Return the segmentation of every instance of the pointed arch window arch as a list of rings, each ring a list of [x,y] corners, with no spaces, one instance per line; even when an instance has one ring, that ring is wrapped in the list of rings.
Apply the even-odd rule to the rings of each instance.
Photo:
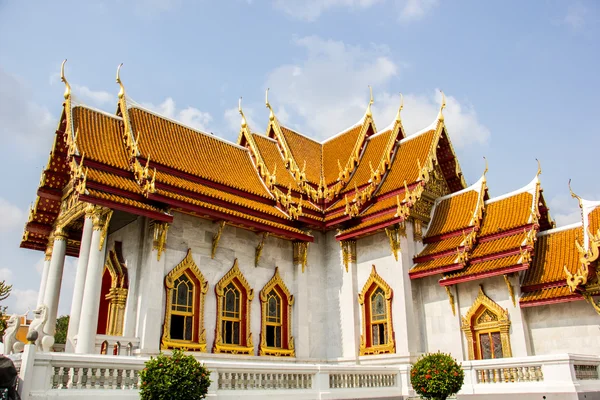
[[[295,357],[294,340],[291,334],[291,313],[294,299],[279,274],[278,267],[276,267],[274,275],[263,288],[260,293],[261,309],[262,313],[261,322],[261,338],[259,351],[259,355],[286,356]]]
[[[481,285],[478,296],[475,301],[462,320],[462,329],[466,337],[468,348],[469,360],[512,357],[509,332],[510,328],[510,323],[508,310],[502,308],[484,293]]]
[[[204,327],[204,301],[208,288],[208,283],[193,260],[191,249],[188,249],[186,257],[165,277],[166,297],[166,310],[161,347],[165,349],[183,347],[193,351],[206,352],[206,333]]]
[[[213,353],[252,354],[254,351],[250,326],[250,314],[251,302],[254,296],[254,292],[241,272],[238,265],[238,260],[235,259],[233,266],[217,284],[215,287],[215,291],[217,298],[217,321],[215,331],[215,340],[213,348]]]
[[[361,292],[357,297],[362,309],[363,323],[363,331],[361,336],[359,354],[362,355],[369,355],[389,353],[395,353],[395,342],[392,322],[391,305],[393,294],[391,287],[377,274],[375,265],[373,265],[371,273]]]

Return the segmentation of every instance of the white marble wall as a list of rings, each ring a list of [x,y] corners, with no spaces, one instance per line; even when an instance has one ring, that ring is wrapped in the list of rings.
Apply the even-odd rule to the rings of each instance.
[[[594,310],[590,304],[582,300],[571,302],[525,308],[523,312],[527,320],[530,334],[533,355],[542,355],[562,353],[566,353],[600,355],[600,317]]]

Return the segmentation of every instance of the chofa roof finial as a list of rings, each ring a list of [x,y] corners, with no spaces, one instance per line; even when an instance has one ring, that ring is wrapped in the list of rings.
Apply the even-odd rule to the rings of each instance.
[[[370,95],[370,99],[366,114],[369,117],[373,116],[372,115],[371,107],[374,102],[372,88],[369,84],[368,88],[369,86]]]
[[[400,104],[396,117],[396,121],[399,122],[401,121],[401,112],[403,109],[404,102],[403,99],[403,95],[404,94],[400,93]]]
[[[70,97],[71,93],[71,89],[70,85],[67,80],[64,73],[64,68],[67,61],[67,59],[66,59],[62,62],[61,67],[61,81],[64,82],[65,86],[64,98],[67,99]]]
[[[123,63],[122,63],[117,67],[116,81],[120,86],[120,90],[118,94],[119,99],[122,99],[125,95],[125,89],[123,84],[120,78],[120,70],[123,65]]]
[[[445,107],[446,109],[446,98],[444,93],[443,90],[440,90],[440,92],[442,96],[442,100],[438,117],[438,120],[443,121],[444,119],[443,113],[442,111]]]
[[[265,99],[265,103],[266,107],[270,110],[269,120],[272,121],[273,121],[275,117],[274,114],[273,110],[269,102],[268,98],[269,88],[266,89]]]
[[[571,186],[571,179],[569,179],[568,184],[569,190],[572,197],[577,199],[579,203],[579,207],[582,208],[583,208],[583,205],[582,198],[573,192]]]
[[[537,163],[538,165],[538,169],[536,175],[536,177],[539,177],[542,173],[541,163],[540,163],[539,159],[536,158]]]
[[[485,161],[485,169],[483,173],[484,178],[485,177],[489,169],[488,166],[488,161],[486,157],[485,156],[483,157]]]
[[[246,128],[247,126],[247,122],[244,114],[242,108],[242,97],[239,98],[238,106],[238,110],[240,114],[242,117],[241,126],[242,128]]]

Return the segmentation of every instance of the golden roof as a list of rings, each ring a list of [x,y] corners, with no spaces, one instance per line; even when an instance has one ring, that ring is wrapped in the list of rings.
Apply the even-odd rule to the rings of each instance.
[[[418,264],[411,268],[410,273],[412,274],[419,273],[427,271],[433,271],[437,269],[455,264],[457,264],[459,260],[456,254],[448,255],[432,259]]]
[[[441,283],[445,281],[458,278],[469,277],[476,279],[481,275],[485,275],[496,272],[503,272],[504,269],[510,267],[516,267],[522,264],[522,257],[519,253],[515,255],[511,255],[477,263],[471,263],[461,270],[457,272],[453,272],[445,275],[445,277],[439,282]]]
[[[276,183],[286,188],[290,186],[297,192],[301,191],[296,181],[285,166],[285,162],[277,146],[277,142],[270,138],[257,134],[252,134],[259,151],[267,168],[271,174],[275,173],[276,179]]]
[[[475,248],[469,255],[470,259],[475,259],[500,253],[518,248],[525,242],[529,231],[519,232],[514,234],[498,238],[493,240],[481,241],[478,242]]]
[[[360,186],[368,182],[371,177],[371,165],[373,169],[377,169],[384,155],[385,148],[390,136],[394,132],[391,130],[386,130],[386,131],[378,133],[367,139],[364,151],[360,159],[359,164],[347,185],[341,192],[344,193],[354,190],[355,185]]]
[[[343,169],[344,168],[352,156],[353,151],[363,128],[363,123],[357,125],[329,140],[323,143],[322,147],[323,167],[323,171],[326,185],[329,185],[337,181],[339,174],[338,160]]]
[[[522,226],[527,225],[531,216],[533,197],[531,193],[527,192],[523,192],[497,201],[493,199],[485,203],[486,208],[479,236],[482,237],[493,234],[499,233]]]
[[[557,282],[565,282],[564,266],[572,273],[575,273],[579,267],[579,255],[574,242],[582,239],[582,229],[580,225],[567,229],[558,229],[545,232],[538,234],[533,261],[525,276],[522,286],[529,286]]]
[[[322,147],[320,143],[296,132],[288,128],[281,126],[281,131],[300,170],[304,169],[304,163],[306,163],[306,179],[310,182],[316,185],[320,183],[322,175]]]
[[[568,286],[564,285],[565,286],[558,286],[540,289],[529,292],[523,293],[519,301],[521,307],[527,306],[530,303],[534,303],[546,301],[551,300],[558,300],[567,301],[580,300],[584,298],[579,294],[571,293]]]
[[[470,190],[454,196],[449,196],[436,205],[431,223],[427,232],[427,237],[432,237],[463,229],[472,226],[471,222],[475,211],[478,205],[479,193],[477,190]]]

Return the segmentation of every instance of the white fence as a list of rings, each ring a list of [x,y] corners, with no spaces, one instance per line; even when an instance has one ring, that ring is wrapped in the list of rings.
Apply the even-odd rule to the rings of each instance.
[[[212,383],[209,389],[209,397],[221,399],[250,398],[262,399],[266,398],[313,399],[405,398],[414,395],[409,380],[410,365],[382,366],[315,364],[284,362],[277,363],[228,360],[204,360],[205,365],[211,372]],[[149,358],[130,356],[82,355],[66,353],[40,353],[28,344],[24,353],[12,357],[20,368],[20,391],[23,399],[85,398],[118,400],[139,399],[139,372]],[[600,356],[557,355],[462,362],[466,380],[458,397],[506,394],[506,398],[514,398],[518,394],[559,394],[562,399],[577,399],[579,393],[595,393],[600,397],[600,381],[599,376]]]

